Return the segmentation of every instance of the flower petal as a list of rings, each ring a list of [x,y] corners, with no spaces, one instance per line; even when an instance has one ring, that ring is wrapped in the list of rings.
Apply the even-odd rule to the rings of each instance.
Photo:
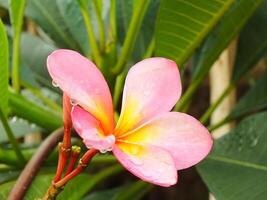
[[[176,63],[170,60],[163,58],[150,58],[144,60],[140,62],[135,65],[130,69],[126,78],[123,96],[122,110],[116,129],[115,134],[120,135],[126,132],[135,128],[141,124],[148,120],[152,117],[161,113],[170,111],[175,104],[179,98],[181,94],[181,84],[179,72]]]
[[[206,157],[210,151],[212,147],[213,141],[207,129],[197,120],[189,115],[182,113],[174,112],[170,112],[156,117],[142,126],[131,132],[123,138],[118,139],[145,145],[149,144],[163,148],[171,153],[175,161],[176,169],[178,170],[186,168],[196,164]]]
[[[114,128],[113,109],[112,100],[108,86],[103,76],[94,63],[93,63],[78,53],[71,50],[61,49],[55,51],[48,56],[47,63],[48,70],[52,78],[54,83],[60,87],[70,98],[89,112],[101,122],[104,128],[106,133],[111,133]]]
[[[97,120],[89,113],[83,109],[78,106],[74,106],[71,113],[72,120],[74,128],[83,140],[83,141],[88,148],[95,148],[103,152],[112,150],[112,148],[115,142],[115,138],[114,135],[111,135],[107,136],[103,134],[103,131],[100,122]]]
[[[177,171],[176,171],[173,159],[168,152],[157,147],[149,146],[143,146],[135,144],[127,143],[119,143],[113,147],[113,152],[114,154],[121,164],[128,170],[136,176],[145,181],[158,185],[167,187],[176,184],[177,180]]]

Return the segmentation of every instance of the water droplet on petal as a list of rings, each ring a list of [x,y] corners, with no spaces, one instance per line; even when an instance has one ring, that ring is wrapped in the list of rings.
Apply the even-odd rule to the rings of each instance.
[[[57,83],[53,80],[52,81],[52,85],[55,87],[59,87]]]
[[[78,102],[76,100],[72,99],[70,101],[71,105],[76,106],[78,105]]]
[[[102,153],[106,153],[107,151],[107,149],[100,149],[99,151]]]

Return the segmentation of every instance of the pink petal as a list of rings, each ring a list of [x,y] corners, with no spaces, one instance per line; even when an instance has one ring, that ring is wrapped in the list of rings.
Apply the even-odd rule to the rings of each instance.
[[[116,129],[116,136],[124,133],[135,128],[153,117],[162,113],[170,111],[175,104],[178,100],[181,94],[181,84],[179,72],[176,63],[170,60],[163,58],[150,58],[142,61],[133,66],[129,71],[126,80],[124,89],[121,115],[118,122]]]
[[[114,154],[121,164],[128,170],[136,176],[145,181],[158,185],[167,187],[176,184],[177,180],[177,171],[176,171],[173,159],[170,154],[166,151],[162,149],[156,147],[150,146],[144,146],[128,143],[120,143],[114,146],[113,151]]]
[[[113,146],[115,142],[115,138],[114,135],[111,135],[107,136],[103,134],[103,131],[100,122],[93,117],[92,115],[83,109],[78,106],[74,106],[71,115],[73,123],[73,125],[76,131],[80,136],[83,140],[83,141],[88,148],[95,148],[103,152],[106,151],[111,151]]]
[[[192,117],[188,115],[183,113],[174,112],[170,112],[156,117],[142,126],[124,136],[124,137],[118,139],[140,144],[147,145],[147,144],[157,146],[163,148],[171,153],[175,161],[176,169],[178,170],[186,168],[196,164],[206,157],[210,151],[212,147],[213,141],[211,136],[208,131],[199,121]]]
[[[52,78],[54,83],[60,87],[68,96],[85,109],[89,112],[101,122],[104,128],[106,133],[110,133],[114,130],[113,109],[112,100],[108,86],[103,76],[96,66],[89,60],[78,53],[71,50],[61,49],[55,51],[48,56],[47,63],[48,70]]]

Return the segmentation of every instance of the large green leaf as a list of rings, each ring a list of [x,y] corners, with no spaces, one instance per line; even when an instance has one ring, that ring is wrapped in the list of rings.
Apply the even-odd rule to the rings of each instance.
[[[235,0],[227,0],[223,1],[213,0],[205,1],[207,0],[163,0],[161,4],[156,27],[156,54],[165,57],[175,60],[179,64],[183,64],[200,44],[204,38],[228,9]]]
[[[245,119],[233,130],[228,134],[215,142],[214,147],[212,152],[205,161],[198,165],[198,169],[202,177],[212,193],[214,194],[217,200],[265,200],[267,195],[267,150],[266,146],[267,134],[267,125],[266,121],[267,117],[267,112],[261,112],[263,113],[256,114]]]
[[[1,19],[0,20],[0,63],[0,98],[0,109],[2,109],[4,113],[8,114],[7,113],[8,103],[8,85],[9,79],[8,72],[9,60],[9,56],[8,41],[4,26]]]
[[[207,74],[213,64],[219,56],[221,52],[225,49],[232,39],[237,35],[248,19],[252,15],[255,10],[260,4],[263,0],[236,0],[229,10],[225,14],[218,25],[214,29],[214,30],[210,32],[208,38],[204,42],[198,52],[196,61],[196,65],[194,65],[193,75],[192,79],[202,76],[203,78]]]
[[[21,42],[21,55],[22,65],[24,66],[21,66],[22,70],[20,71],[24,72],[31,71],[33,75],[35,80],[44,85],[47,87],[52,87],[51,80],[46,67],[46,61],[47,57],[52,51],[56,49],[56,47],[31,34],[27,33],[22,33]],[[33,49],[38,49],[38,51],[33,51]],[[24,68],[29,68],[27,69]]]
[[[103,170],[95,175],[91,175],[84,173],[77,176],[67,184],[57,198],[57,199],[62,200],[70,199],[73,200],[79,200],[90,190],[97,184],[110,176],[115,175],[123,169],[120,165],[114,165]],[[51,184],[54,174],[40,174],[35,178],[26,194],[24,198],[26,200],[31,200],[43,197],[45,193]],[[15,182],[16,181],[11,181],[4,184],[0,185],[0,196],[5,200],[8,194]]]
[[[79,45],[74,39],[70,33],[68,28],[66,25],[64,20],[60,14],[60,11],[55,0],[41,0],[43,1],[35,0],[28,0],[26,9],[25,14],[29,17],[33,19],[45,32],[49,37],[54,40],[59,47],[63,47],[68,48],[79,50],[81,49]]]
[[[9,120],[9,125],[13,132],[15,137],[18,138],[19,138],[27,134],[31,133],[35,133],[41,130],[36,126],[33,124],[31,124],[25,120],[15,117],[13,117],[13,118]],[[0,143],[6,142],[10,141],[9,140],[6,134],[4,134],[5,132],[5,130],[1,122],[0,125]]]
[[[57,113],[47,109],[31,101],[30,101],[22,96],[14,93],[15,92],[10,91],[9,94],[10,95],[10,99],[9,104],[12,112],[19,117],[20,117],[38,125],[39,126],[49,131],[51,131],[61,126],[62,124],[62,118]]]
[[[109,167],[104,170],[103,170],[95,175],[91,176],[87,174],[85,174],[82,176],[78,176],[71,182],[65,187],[64,192],[61,193],[58,197],[59,200],[71,199],[72,200],[79,200],[89,191],[93,189],[93,188],[96,184],[113,175],[115,175],[121,171],[122,171],[123,168],[119,165],[115,165],[110,167]],[[77,186],[78,185],[81,187],[77,188]],[[72,192],[75,190],[77,192]]]
[[[89,55],[89,50],[87,33],[84,24],[83,18],[80,11],[77,0],[56,0],[57,5],[63,20],[70,33],[74,39],[78,42],[81,47],[82,51],[85,55]]]
[[[128,185],[123,186],[114,188],[107,190],[98,191],[91,194],[84,198],[82,199],[85,200],[137,200],[142,199],[145,194],[152,188],[152,185],[148,183],[141,181],[137,181]]]
[[[94,192],[91,194],[83,198],[82,200],[110,200],[117,196],[117,193],[121,191],[121,190],[125,190],[127,188],[124,186],[120,187],[118,187],[106,190],[103,190]]]
[[[112,200],[126,200],[130,199],[133,200],[137,200],[141,199],[144,195],[146,195],[149,190],[153,187],[152,185],[146,182],[144,182],[140,180],[126,187],[125,190],[121,190]]]
[[[232,110],[230,114],[227,118],[230,119],[234,119],[241,116],[267,107],[267,88],[266,90],[267,82],[267,72],[264,73],[262,77],[258,80],[254,86],[249,89],[249,90],[240,100],[235,106],[233,110]]]
[[[267,26],[263,25],[267,23],[267,0],[263,0],[263,2],[257,10],[252,18],[248,22],[240,34],[238,45],[238,53],[236,59],[232,76],[233,81],[236,81],[240,79],[242,75],[249,71],[252,67],[256,65],[256,64],[262,56],[266,54],[267,50]]]
[[[133,5],[133,1],[116,0],[116,10],[117,24],[118,40],[122,45],[125,38],[129,23],[130,23],[132,13]]]
[[[159,0],[155,0],[150,2],[149,6],[145,15],[138,35],[136,40],[132,57],[133,61],[139,61],[144,55],[151,40],[154,33],[155,26],[156,22],[156,19],[159,7]],[[116,0],[117,12],[117,25],[118,39],[120,44],[122,45],[129,25],[134,7],[139,5],[135,5],[133,1],[118,0],[117,2]]]

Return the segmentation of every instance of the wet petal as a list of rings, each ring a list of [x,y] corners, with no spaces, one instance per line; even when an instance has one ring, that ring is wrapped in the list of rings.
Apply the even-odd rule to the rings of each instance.
[[[112,99],[110,93],[108,86],[103,76],[94,63],[93,63],[78,53],[74,51],[70,50],[61,49],[55,51],[48,56],[47,63],[48,70],[53,80],[54,84],[59,86],[73,101],[81,106],[88,111],[102,123],[106,133],[112,132],[114,128]]]
[[[177,171],[176,171],[173,159],[170,154],[166,151],[156,147],[150,146],[143,146],[134,144],[126,143],[120,143],[114,146],[113,152],[116,157],[123,166],[132,173],[136,176],[145,181],[158,185],[167,187],[176,184],[177,180]]]
[[[175,161],[176,169],[184,169],[196,164],[206,157],[210,151],[212,147],[213,141],[207,129],[197,120],[191,116],[183,113],[174,112],[170,112],[156,117],[139,128],[129,133],[119,140],[124,140],[145,145],[149,144],[163,148],[171,153]]]
[[[177,66],[173,61],[163,58],[149,58],[151,59],[146,59],[140,62],[135,65],[130,69],[126,78],[124,90],[123,95],[123,99],[121,115],[118,122],[116,129],[116,135],[122,134],[130,130],[135,128],[141,124],[145,122],[156,115],[166,112],[170,111],[175,104],[179,98],[181,94],[181,84],[179,72]]]
[[[88,148],[95,148],[103,152],[107,151],[111,151],[113,146],[115,142],[115,138],[114,135],[109,135],[107,136],[103,134],[103,131],[100,122],[97,120],[89,113],[83,109],[78,106],[74,106],[72,111],[71,114],[73,125],[76,131],[80,136],[83,140],[83,141]]]

